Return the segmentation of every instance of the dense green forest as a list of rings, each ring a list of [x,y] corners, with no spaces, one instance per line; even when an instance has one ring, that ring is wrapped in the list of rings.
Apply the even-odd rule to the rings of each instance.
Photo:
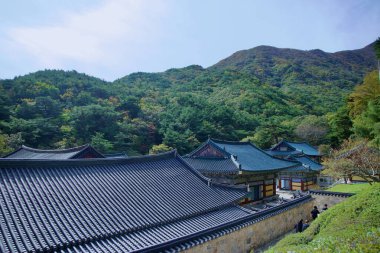
[[[170,69],[161,73],[134,73],[113,82],[109,82],[74,71],[48,70],[40,71],[8,80],[0,80],[0,155],[11,151],[22,144],[37,148],[65,148],[90,143],[104,153],[125,151],[131,155],[148,153],[153,147],[157,151],[157,146],[177,148],[182,155],[188,152],[209,136],[229,140],[249,139],[261,147],[268,147],[283,138],[308,141],[315,145],[323,144],[337,146],[344,139],[353,134],[379,141],[380,131],[379,120],[380,110],[379,93],[372,94],[373,89],[378,89],[375,52],[372,44],[362,49],[330,53],[319,50],[304,51],[263,46],[238,52],[208,68],[194,65],[179,69]],[[363,98],[362,93],[371,93]]]

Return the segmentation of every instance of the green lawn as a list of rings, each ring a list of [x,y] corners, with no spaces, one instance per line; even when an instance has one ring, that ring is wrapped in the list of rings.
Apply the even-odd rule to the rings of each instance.
[[[357,193],[369,188],[371,186],[367,183],[362,183],[358,184],[339,184],[325,190],[329,191],[338,192],[353,193]]]
[[[311,252],[326,252],[330,253],[341,252],[364,252],[376,253],[380,252],[380,184],[376,184],[371,186],[367,185],[367,189],[361,191],[355,195],[321,213],[315,221],[313,221],[308,229],[301,233],[293,234],[287,236],[267,251],[271,253],[284,252],[308,253]]]

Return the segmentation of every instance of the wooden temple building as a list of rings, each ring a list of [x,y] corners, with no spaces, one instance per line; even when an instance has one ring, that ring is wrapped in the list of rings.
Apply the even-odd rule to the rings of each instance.
[[[317,149],[305,142],[301,143],[295,142],[282,141],[270,149],[265,151],[270,155],[290,161],[299,162],[301,165],[283,170],[278,173],[278,177],[276,183],[278,188],[284,190],[298,190],[305,191],[316,188],[318,185],[318,179],[321,171],[324,167],[317,161],[321,161],[321,156]]]
[[[250,202],[264,199],[276,195],[276,178],[278,173],[285,169],[295,168],[301,166],[300,162],[286,160],[279,158],[273,157],[249,142],[237,142],[225,141],[209,139],[196,149],[183,157],[185,161],[204,175],[212,179],[211,181],[227,185],[244,185],[248,188],[249,193],[243,202]]]
[[[246,223],[258,218],[252,211],[239,205],[240,200],[247,194],[246,187],[229,186],[213,183],[187,164],[175,151],[158,155],[119,159],[68,159],[64,160],[12,159],[6,158],[0,159],[1,207],[0,226],[0,252],[47,252],[60,252],[64,253],[75,252],[178,252],[244,227]]]
[[[3,158],[12,159],[48,159],[52,160],[71,159],[77,159],[100,158],[105,158],[105,156],[103,155],[90,145],[86,143],[86,145],[76,147],[67,149],[58,149],[52,150],[36,149],[28,147],[23,145],[15,151],[9,154],[4,156]]]
[[[305,142],[292,142],[284,140],[274,146],[270,149],[266,150],[268,154],[278,157],[282,158],[288,156],[296,155],[300,155],[301,154],[306,155],[311,158],[317,162],[321,162],[321,158],[322,156],[318,150],[316,148]]]
[[[303,155],[301,156],[292,156],[287,159],[293,161],[297,161],[301,163],[301,165],[297,167],[290,168],[279,172],[277,181],[277,185],[279,189],[288,190],[297,190],[306,191],[311,189],[315,189],[318,185],[318,178],[323,167],[322,165],[316,162],[307,156]]]

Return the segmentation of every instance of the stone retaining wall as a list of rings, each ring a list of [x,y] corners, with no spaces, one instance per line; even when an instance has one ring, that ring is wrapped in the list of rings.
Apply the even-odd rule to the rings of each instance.
[[[314,206],[314,202],[311,198],[309,201],[304,202],[276,215],[270,217],[257,222],[249,226],[240,229],[231,233],[207,242],[191,248],[185,251],[189,253],[228,253],[249,252],[254,249],[288,232],[293,229],[295,224],[301,219],[310,219],[310,212]]]
[[[312,196],[314,200],[315,206],[317,206],[320,211],[321,211],[325,204],[328,204],[328,208],[333,206],[345,200],[354,194],[348,193],[331,192],[327,191],[309,191]]]
[[[317,206],[321,210],[326,203],[330,207],[343,201],[354,194],[349,194],[333,192],[319,191],[309,191],[312,197],[309,200],[287,208],[287,210],[278,212],[274,215],[269,215],[258,220],[251,225],[247,226],[225,235],[188,249],[184,252],[191,253],[231,253],[250,252],[288,232],[294,229],[294,225],[301,219],[311,219],[310,213],[314,206]]]

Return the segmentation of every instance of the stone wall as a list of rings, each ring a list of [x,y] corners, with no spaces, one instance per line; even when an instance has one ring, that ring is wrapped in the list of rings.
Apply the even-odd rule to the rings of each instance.
[[[188,249],[184,252],[193,253],[231,253],[250,252],[288,232],[293,230],[295,225],[300,219],[309,220],[311,219],[310,213],[314,206],[317,206],[321,210],[326,203],[329,208],[345,200],[354,194],[319,191],[309,191],[312,197],[308,201],[302,202],[287,209],[270,216],[261,218],[250,225],[234,231],[225,235]]]
[[[349,197],[353,195],[353,194],[324,191],[309,191],[312,196],[314,200],[315,206],[317,206],[320,211],[321,211],[325,204],[328,204],[328,208],[333,206],[345,200]]]
[[[267,243],[280,236],[294,229],[294,225],[301,219],[310,219],[310,212],[314,205],[313,199],[308,199],[310,200],[294,206],[289,209],[278,214],[258,221],[253,224],[223,236],[191,248],[185,251],[189,253],[228,253],[249,252],[262,245]]]

